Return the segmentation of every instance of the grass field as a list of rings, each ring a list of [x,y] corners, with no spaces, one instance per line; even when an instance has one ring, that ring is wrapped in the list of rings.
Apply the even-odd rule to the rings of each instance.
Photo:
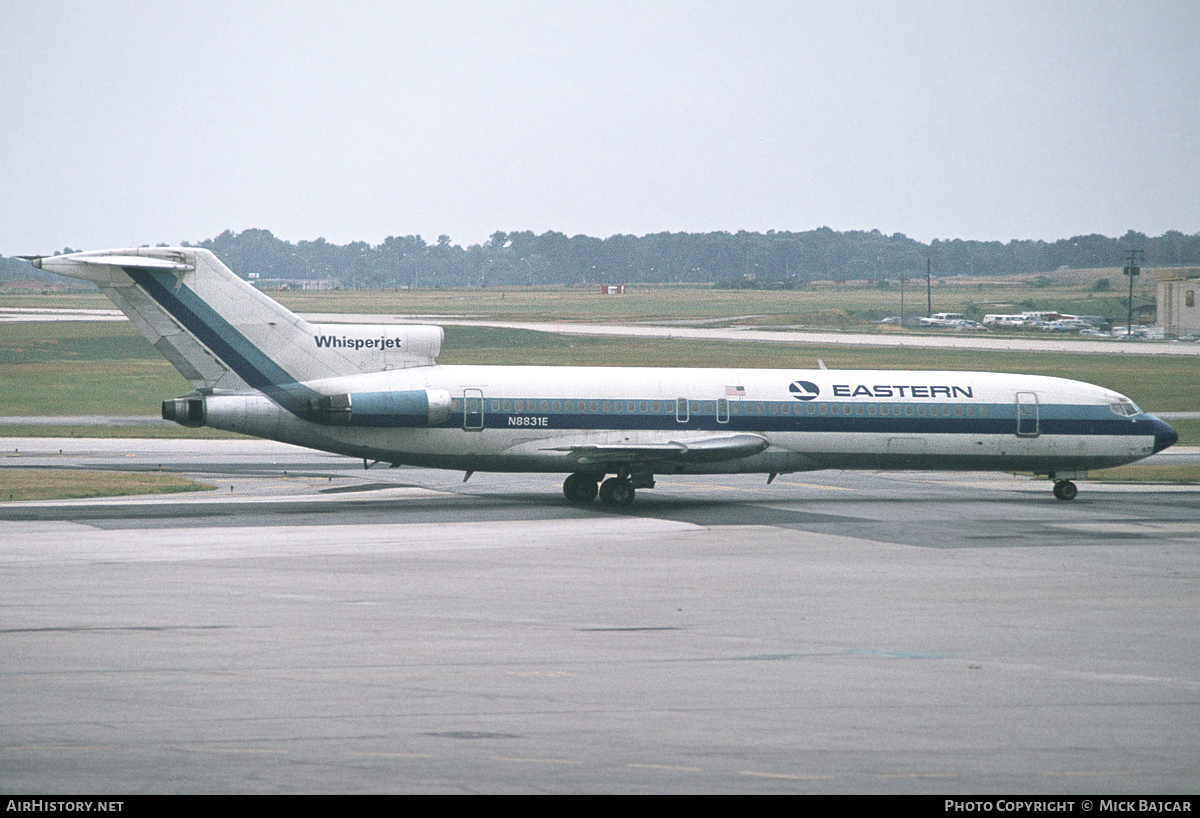
[[[455,315],[503,320],[616,322],[691,319],[739,323],[754,315],[753,323],[765,326],[791,325],[871,327],[870,321],[901,312],[901,292],[895,281],[885,289],[864,281],[814,283],[801,290],[719,290],[707,285],[631,285],[624,296],[601,296],[596,285],[454,289],[341,291],[289,291],[268,293],[295,312]],[[950,278],[938,280],[932,288],[931,311],[961,312],[977,319],[988,313],[1054,309],[1079,314],[1098,314],[1123,320],[1126,314],[1126,296],[1120,269],[1060,271],[1043,275],[981,280]],[[111,303],[99,293],[11,294],[0,295],[0,306],[111,309]],[[927,303],[924,279],[906,283],[903,308],[906,314],[925,314]],[[1155,276],[1146,274],[1135,285],[1135,304],[1154,303]],[[1115,290],[1095,293],[1091,288],[1098,278],[1108,278]],[[1048,286],[1034,286],[1038,277]]]
[[[329,293],[296,291],[271,294],[295,312],[391,313],[425,315],[459,315],[508,320],[548,320],[612,322],[693,319],[723,319],[715,325],[745,322],[750,315],[754,324],[764,326],[793,325],[869,328],[873,320],[902,312],[899,287],[883,289],[860,282],[840,284],[825,281],[804,290],[718,290],[707,287],[639,285],[630,287],[624,296],[600,296],[595,287],[578,287],[346,292]],[[961,312],[978,320],[988,313],[1054,309],[1077,314],[1095,314],[1124,319],[1127,304],[1123,292],[1092,293],[1072,274],[1059,274],[1057,284],[1042,288],[1023,286],[1020,282],[940,283],[933,290],[932,312]],[[922,281],[919,287],[905,288],[904,314],[925,314],[926,294]],[[1135,289],[1135,304],[1153,303],[1155,295],[1152,279]]]
[[[54,469],[1,469],[0,474],[0,501],[40,500],[171,493],[214,490],[215,486],[199,483],[177,475],[148,472],[142,473],[64,470]]]
[[[1089,473],[1088,480],[1116,482],[1160,483],[1200,483],[1200,467],[1192,466],[1179,466],[1133,464],[1110,469],[1099,470]]]
[[[1015,372],[1073,378],[1109,387],[1128,395],[1150,411],[1188,411],[1200,409],[1196,386],[1197,362],[1180,357],[1111,356],[925,349],[921,350],[821,345],[788,345],[572,336],[500,328],[448,326],[440,363],[605,366],[660,366],[762,368],[815,368],[818,358],[834,369],[937,369]],[[158,415],[160,400],[190,391],[190,385],[127,323],[51,322],[0,325],[0,415]]]

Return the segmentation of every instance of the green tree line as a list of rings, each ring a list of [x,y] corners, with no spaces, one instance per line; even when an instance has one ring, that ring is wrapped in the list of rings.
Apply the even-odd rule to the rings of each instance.
[[[758,282],[760,286],[789,286],[815,280],[892,279],[925,275],[927,258],[934,276],[985,276],[1044,273],[1061,267],[1088,268],[1122,266],[1129,250],[1140,250],[1142,263],[1147,267],[1200,265],[1200,233],[1189,235],[1173,230],[1154,238],[1131,230],[1117,239],[1095,234],[1048,242],[1040,240],[985,241],[936,239],[926,244],[897,233],[886,235],[877,230],[840,232],[824,227],[808,231],[656,233],[643,236],[615,235],[605,239],[550,231],[495,232],[485,243],[463,247],[442,234],[432,245],[419,236],[390,236],[376,246],[360,241],[338,246],[321,238],[293,243],[275,237],[268,229],[229,230],[193,245],[211,250],[238,274],[269,279],[334,279],[350,287],[446,287],[569,284]],[[31,268],[15,259],[4,259],[0,269],[12,275]]]

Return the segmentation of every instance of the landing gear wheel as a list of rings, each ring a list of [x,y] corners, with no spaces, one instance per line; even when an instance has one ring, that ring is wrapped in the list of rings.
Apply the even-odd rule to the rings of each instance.
[[[627,507],[633,503],[636,492],[629,481],[618,477],[613,477],[604,481],[599,488],[600,499],[606,506],[615,507]]]
[[[1074,500],[1077,495],[1078,490],[1076,486],[1073,482],[1066,480],[1055,481],[1053,491],[1055,497],[1060,500],[1065,501],[1069,501]]]
[[[590,475],[581,473],[573,473],[566,478],[563,485],[563,493],[570,502],[582,504],[590,503],[597,495],[598,489],[597,480]]]

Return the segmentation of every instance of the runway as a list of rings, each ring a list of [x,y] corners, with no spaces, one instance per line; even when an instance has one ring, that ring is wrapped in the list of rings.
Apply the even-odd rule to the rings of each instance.
[[[322,324],[434,324],[442,326],[482,326],[571,335],[677,339],[703,341],[737,341],[764,344],[854,346],[924,349],[945,348],[1032,353],[1161,356],[1200,356],[1200,344],[1165,341],[1102,339],[1085,339],[1072,335],[1049,335],[1038,337],[990,332],[984,334],[929,330],[898,332],[839,331],[820,328],[778,327],[760,328],[751,324],[729,327],[686,326],[675,320],[641,324],[605,324],[574,322],[520,322],[461,316],[330,313],[299,313],[306,320]],[[128,319],[117,309],[72,310],[31,308],[0,308],[0,323],[59,321],[121,321]]]
[[[582,792],[1163,793],[1194,793],[1200,783],[1200,608],[1194,601],[1200,558],[1200,487],[1082,483],[1073,504],[1053,500],[1047,482],[1005,475],[823,472],[780,476],[664,478],[626,511],[567,505],[553,475],[495,475],[392,469],[268,442],[11,438],[0,441],[2,468],[164,469],[214,484],[212,493],[0,505],[0,569],[2,573],[0,789],[8,793]],[[1155,458],[1196,458],[1196,451],[1177,447]]]

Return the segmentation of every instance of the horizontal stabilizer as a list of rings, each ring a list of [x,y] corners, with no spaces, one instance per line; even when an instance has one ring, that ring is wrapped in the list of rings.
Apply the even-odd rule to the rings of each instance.
[[[194,270],[195,266],[189,263],[145,256],[89,254],[74,254],[68,257],[23,257],[37,268],[65,275],[79,275],[77,268],[83,266],[111,266],[127,268],[189,272]],[[76,268],[73,273],[70,268]]]

